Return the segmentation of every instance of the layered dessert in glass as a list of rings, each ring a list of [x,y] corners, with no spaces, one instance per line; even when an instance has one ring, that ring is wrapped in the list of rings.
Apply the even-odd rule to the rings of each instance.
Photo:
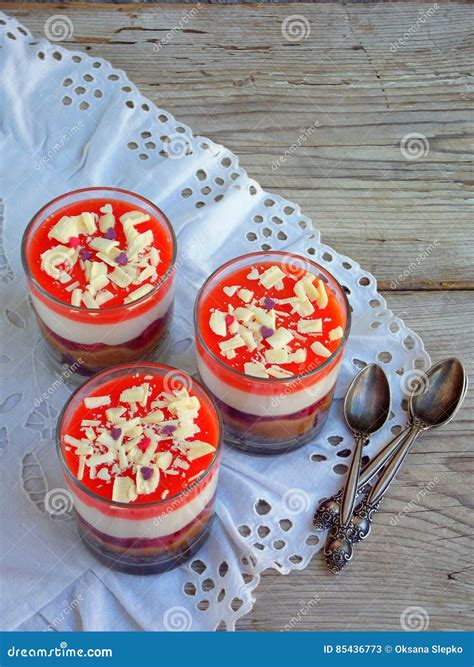
[[[65,194],[47,204],[36,214],[26,229],[22,243],[22,259],[27,278],[30,297],[42,333],[53,361],[62,365],[67,364],[74,374],[90,375],[113,365],[158,357],[163,347],[172,313],[174,264],[176,253],[176,241],[172,227],[162,212],[152,203],[138,195],[116,188],[87,188]]]
[[[276,454],[291,450],[308,442],[323,426],[331,403],[350,326],[350,309],[343,289],[327,270],[302,256],[275,251],[244,255],[228,262],[211,275],[200,290],[195,307],[195,330],[198,370],[203,383],[216,400],[223,418],[226,442],[239,449],[256,454]]]
[[[216,406],[204,390],[185,373],[166,366],[151,363],[123,365],[97,374],[75,392],[63,410],[58,424],[57,445],[67,484],[72,495],[81,537],[98,558],[113,568],[132,573],[146,574],[164,571],[184,562],[197,552],[209,535],[213,516],[222,440],[221,422]]]

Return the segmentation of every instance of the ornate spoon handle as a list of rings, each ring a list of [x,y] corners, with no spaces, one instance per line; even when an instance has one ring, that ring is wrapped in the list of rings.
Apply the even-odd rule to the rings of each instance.
[[[362,469],[360,476],[357,493],[360,493],[362,489],[374,475],[378,473],[383,466],[398,448],[407,436],[410,430],[410,426],[408,426],[391,440],[368,465]],[[317,510],[313,520],[313,526],[314,530],[324,530],[329,528],[337,522],[343,494],[342,490],[334,496],[323,502]]]
[[[355,437],[355,447],[350,468],[344,489],[342,494],[342,498],[339,522],[340,528],[346,528],[350,521],[353,512],[358,490],[360,477],[360,465],[363,447],[368,439],[364,434],[358,433]]]
[[[352,557],[351,541],[349,533],[350,531],[349,524],[353,513],[358,491],[360,476],[360,466],[363,447],[369,438],[364,434],[360,433],[355,433],[355,446],[351,464],[345,486],[342,492],[342,498],[338,524],[333,527],[329,534],[324,551],[328,567],[334,573],[340,572]]]
[[[411,447],[420,433],[426,429],[425,425],[416,420],[410,427],[406,438],[403,443],[388,464],[384,471],[360,506],[355,513],[352,521],[353,529],[353,542],[358,542],[367,537],[370,531],[372,523],[372,516],[379,506],[384,494],[395,477],[403,463]]]

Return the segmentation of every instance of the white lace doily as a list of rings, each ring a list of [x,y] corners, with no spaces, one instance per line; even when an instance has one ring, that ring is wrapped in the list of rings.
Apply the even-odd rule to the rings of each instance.
[[[192,303],[197,290],[210,271],[234,256],[258,249],[283,249],[305,254],[327,267],[346,288],[353,313],[353,324],[337,392],[339,399],[356,371],[366,363],[379,361],[391,377],[393,403],[389,426],[371,440],[365,453],[371,457],[406,421],[403,402],[411,380],[430,363],[420,339],[387,309],[384,299],[378,294],[375,279],[353,261],[320,242],[319,235],[297,205],[265,191],[246,174],[230,151],[206,138],[193,136],[191,130],[143,97],[122,71],[113,69],[106,61],[66,50],[43,39],[36,39],[14,19],[1,15],[2,154],[5,171],[0,195],[6,228],[2,226],[0,272],[3,287],[2,350],[0,361],[4,378],[0,398],[3,491],[2,516],[6,570],[3,587],[5,628],[34,629],[42,624],[57,629],[234,629],[236,620],[252,609],[254,590],[264,569],[273,567],[283,574],[306,566],[321,545],[310,525],[317,501],[335,492],[342,483],[353,442],[342,420],[340,399],[334,402],[326,427],[314,442],[289,455],[261,459],[226,450],[222,466],[214,534],[193,562],[161,577],[130,577],[105,570],[78,542],[70,512],[56,517],[50,507],[64,485],[54,449],[54,431],[57,415],[69,393],[67,373],[57,378],[45,364],[40,336],[29,305],[19,257],[20,240],[25,225],[36,210],[53,197],[78,187],[108,185],[131,189],[151,199],[169,216],[176,230],[179,246],[176,314],[173,323],[169,363],[194,373]],[[71,611],[72,599],[79,600]]]

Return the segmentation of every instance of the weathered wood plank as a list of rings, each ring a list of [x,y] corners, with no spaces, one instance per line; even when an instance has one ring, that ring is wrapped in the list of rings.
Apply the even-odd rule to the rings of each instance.
[[[295,43],[282,37],[282,21],[296,11],[292,5],[205,7],[193,11],[190,5],[46,5],[4,5],[35,32],[42,34],[46,18],[61,7],[73,21],[74,34],[64,45],[107,58],[117,67],[123,68],[144,93],[192,127],[196,133],[208,135],[236,151],[247,170],[267,188],[297,201],[322,231],[324,240],[376,273],[384,289],[463,289],[472,286],[472,254],[468,246],[472,217],[472,66],[473,43],[468,41],[471,11],[467,4],[440,5],[429,17],[417,3],[369,5],[367,4],[298,4],[297,13],[304,18],[307,37]],[[404,136],[422,133],[419,159],[407,159],[400,148]],[[427,259],[420,259],[436,240],[437,245]],[[177,29],[168,41],[168,32]]]

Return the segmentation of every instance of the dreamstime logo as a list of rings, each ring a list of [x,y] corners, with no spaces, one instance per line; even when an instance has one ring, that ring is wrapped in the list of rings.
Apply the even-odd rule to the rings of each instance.
[[[49,17],[45,22],[44,31],[46,37],[51,41],[56,42],[68,40],[72,37],[74,31],[73,26],[73,21],[66,15],[57,14]]]
[[[401,612],[400,621],[401,626],[404,631],[413,632],[427,630],[429,625],[429,614],[425,609],[419,606],[409,606]]]
[[[283,256],[281,262],[285,268],[286,273],[290,275],[295,279],[298,280],[304,277],[310,270],[310,265],[305,262],[304,258],[296,257],[290,254]]]
[[[297,515],[307,511],[310,506],[310,499],[308,494],[302,489],[294,488],[286,491],[282,497],[282,502],[285,509],[290,515]]]
[[[295,14],[286,17],[283,21],[281,27],[281,34],[285,40],[292,43],[296,43],[308,38],[310,34],[311,30],[310,24],[308,20],[305,16],[299,14]]]
[[[178,23],[170,29],[162,39],[154,45],[153,49],[157,53],[173,39],[175,35],[182,31],[185,26],[192,20],[197,13],[202,7],[202,5],[199,1],[194,7],[187,11],[183,13]]]
[[[60,612],[57,616],[53,618],[48,626],[47,630],[52,631],[56,630],[60,624],[64,621],[66,617],[70,615],[80,604],[84,599],[82,594],[78,594],[78,596],[71,601],[63,601],[63,607]]]
[[[404,517],[410,512],[414,510],[420,506],[420,500],[423,498],[434,489],[439,480],[438,476],[434,476],[432,480],[426,484],[423,488],[419,490],[414,498],[406,505],[404,507],[396,516],[391,517],[390,524],[395,527],[399,524],[400,520]]]
[[[426,157],[429,152],[429,143],[427,138],[423,134],[414,132],[416,133],[409,133],[403,136],[400,143],[400,149],[404,158],[411,161]]]
[[[402,273],[398,275],[396,279],[391,281],[390,285],[391,289],[395,289],[420,267],[423,262],[432,254],[434,250],[439,244],[438,238],[433,240],[430,244],[417,255],[415,259]]]
[[[192,617],[190,612],[185,607],[176,606],[168,609],[165,613],[163,619],[164,628],[168,631],[176,631],[181,632],[190,630],[192,626]]]
[[[192,381],[190,377],[184,374],[178,370],[171,370],[166,374],[164,378],[163,387],[165,392],[173,392],[176,390],[180,390],[184,388],[189,391],[191,390],[192,386]]]
[[[429,386],[429,381],[425,371],[414,369],[404,373],[400,380],[400,386],[403,393],[407,396],[418,396],[425,392]]]
[[[80,120],[69,128],[64,128],[61,136],[47,152],[34,162],[34,170],[39,171],[47,163],[54,158],[77,133],[83,126],[82,120]]]
[[[166,145],[166,149],[169,158],[174,159],[179,159],[189,154],[190,152],[190,143],[188,139],[185,134],[181,133],[174,133],[169,136],[169,141]]]
[[[72,364],[66,366],[63,370],[61,374],[52,384],[51,386],[38,397],[34,400],[34,407],[37,409],[45,402],[60,388],[64,385],[66,380],[70,378],[80,367],[82,363],[82,358],[80,358]]]
[[[271,167],[274,172],[278,170],[287,160],[287,159],[296,154],[299,149],[316,131],[321,125],[319,121],[315,121],[311,126],[301,129],[299,134],[295,142],[291,144],[287,150],[278,158],[272,161]]]
[[[61,488],[50,489],[46,495],[44,500],[45,510],[50,516],[56,517],[70,512],[73,506],[73,498],[71,493],[67,489]]]
[[[293,630],[302,619],[307,615],[309,611],[319,603],[321,599],[319,594],[315,594],[313,597],[306,601],[302,607],[301,606],[296,615],[291,618],[289,622],[285,624],[281,631],[289,631]]]
[[[396,42],[392,42],[390,48],[390,52],[394,53],[402,46],[404,46],[413,35],[415,35],[431,16],[436,12],[439,6],[436,2],[425,11],[420,10],[418,18],[400,38]]]

